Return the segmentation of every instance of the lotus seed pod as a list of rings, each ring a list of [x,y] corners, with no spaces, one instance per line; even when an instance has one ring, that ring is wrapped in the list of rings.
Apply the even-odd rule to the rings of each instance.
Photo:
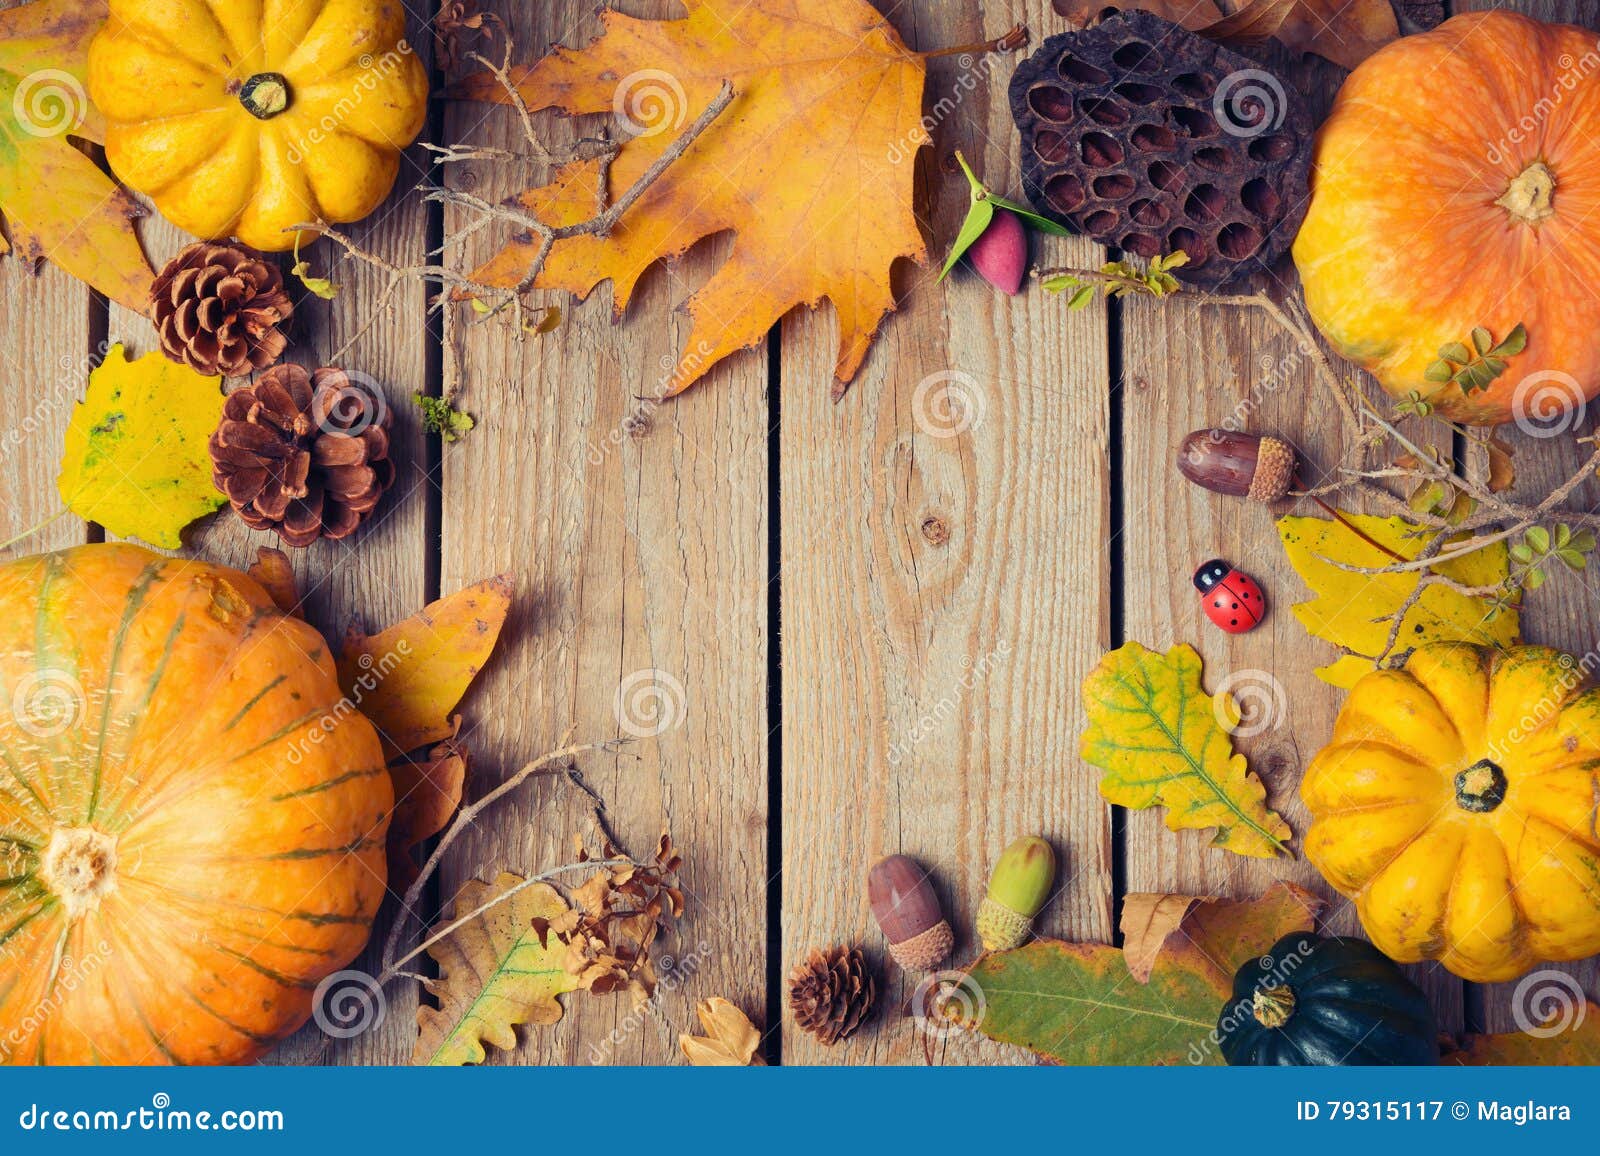
[[[868,884],[869,900],[873,915],[888,941],[890,954],[901,967],[910,970],[927,970],[935,967],[946,958],[953,946],[953,932],[943,913],[927,874],[915,861],[905,855],[893,855],[877,861],[870,870]]]
[[[986,951],[1007,950],[1018,946],[1026,939],[1032,919],[1050,898],[1056,870],[1054,851],[1047,841],[1037,836],[1026,836],[1016,840],[1007,847],[996,863],[985,898],[978,911],[977,930]]]

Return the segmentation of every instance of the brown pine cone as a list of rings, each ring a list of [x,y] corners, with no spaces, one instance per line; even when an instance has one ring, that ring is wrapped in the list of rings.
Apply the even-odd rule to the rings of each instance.
[[[303,547],[321,537],[340,539],[352,533],[375,507],[396,474],[388,455],[390,412],[378,388],[339,369],[325,366],[310,374],[301,366],[286,363],[264,372],[254,384],[236,390],[226,397],[222,420],[208,443],[214,466],[213,480],[246,524],[256,529],[275,530],[286,544]]]
[[[788,983],[789,1006],[797,1024],[828,1047],[850,1037],[867,1017],[875,1001],[876,983],[870,964],[858,948],[838,946],[823,950],[815,949],[791,971]]]
[[[241,375],[270,366],[281,357],[288,341],[277,327],[291,316],[293,307],[279,268],[238,248],[199,241],[183,249],[157,276],[151,290],[149,314],[159,330],[163,351],[168,357],[206,375]]]

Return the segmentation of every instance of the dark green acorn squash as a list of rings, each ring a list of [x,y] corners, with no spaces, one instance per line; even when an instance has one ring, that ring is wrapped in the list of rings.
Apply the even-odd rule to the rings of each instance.
[[[1293,933],[1280,939],[1266,956],[1247,962],[1235,975],[1233,997],[1219,1016],[1218,1033],[1223,1056],[1230,1065],[1432,1065],[1438,1062],[1437,1024],[1428,998],[1391,961],[1365,940],[1320,937],[1307,933]]]

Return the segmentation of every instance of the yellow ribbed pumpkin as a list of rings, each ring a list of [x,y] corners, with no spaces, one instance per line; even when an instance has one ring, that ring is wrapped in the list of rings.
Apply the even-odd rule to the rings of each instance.
[[[1452,643],[1419,648],[1400,671],[1378,670],[1356,684],[1339,714],[1331,743],[1312,760],[1300,790],[1314,821],[1305,838],[1305,854],[1332,885],[1353,900],[1372,943],[1396,961],[1435,960],[1467,980],[1486,982],[1514,979],[1541,961],[1569,961],[1600,953],[1600,834],[1595,826],[1600,789],[1600,690],[1585,689],[1585,670],[1570,656],[1532,645],[1504,651]]]
[[[91,43],[88,66],[89,95],[106,120],[105,147],[110,168],[129,186],[148,195],[172,223],[207,240],[233,236],[261,250],[289,250],[296,236],[283,230],[298,223],[355,221],[371,213],[386,197],[398,173],[400,152],[416,138],[426,118],[427,72],[405,39],[405,6],[392,0],[111,0],[108,22]]]
[[[0,1062],[62,1064],[245,1063],[306,1022],[318,982],[360,952],[385,890],[384,844],[393,794],[375,729],[343,701],[327,647],[312,627],[280,613],[256,581],[232,570],[116,544],[80,547],[0,565]]]

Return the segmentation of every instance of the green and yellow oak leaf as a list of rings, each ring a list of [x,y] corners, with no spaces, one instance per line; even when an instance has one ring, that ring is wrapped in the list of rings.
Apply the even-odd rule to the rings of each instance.
[[[130,363],[120,344],[112,346],[103,363],[91,373],[85,398],[76,405],[68,424],[57,489],[68,510],[87,520],[97,522],[113,535],[136,537],[159,547],[179,548],[182,528],[226,503],[212,482],[212,464],[207,443],[222,413],[221,378],[204,376],[153,351]]]
[[[1058,1063],[1076,1065],[1215,1064],[1221,1061],[1214,1036],[1219,1012],[1230,997],[1233,971],[1292,931],[1311,932],[1317,903],[1303,890],[1278,882],[1256,901],[1237,901],[1166,895],[1170,909],[1182,913],[1165,931],[1138,973],[1123,951],[1110,946],[1039,939],[1017,949],[982,956],[943,1001],[942,1013],[954,1022],[996,1040],[1025,1047]]]
[[[602,174],[610,201],[635,184],[730,81],[733,101],[607,233],[557,240],[535,284],[584,296],[609,278],[619,315],[647,267],[719,232],[735,234],[730,256],[687,303],[693,327],[665,392],[681,393],[726,355],[758,342],[793,307],[832,301],[838,320],[840,346],[834,370],[836,398],[856,374],[883,317],[896,307],[889,272],[897,259],[927,260],[914,206],[914,155],[930,139],[921,119],[926,65],[868,0],[685,0],[682,20],[644,20],[603,8],[604,35],[583,50],[557,49],[531,67],[512,70],[518,93],[530,109],[558,108],[571,114],[617,113],[633,133],[608,167],[593,159],[566,165],[549,185],[522,193],[516,203],[555,228],[594,217]],[[472,276],[480,283],[511,287],[526,280],[542,239],[524,231]],[[457,97],[507,103],[511,97],[492,75],[481,73],[455,87]]]
[[[428,992],[439,1000],[439,1006],[418,1008],[419,1035],[413,1053],[414,1065],[451,1066],[480,1063],[486,1059],[485,1045],[506,1050],[516,1047],[516,1025],[546,1025],[559,1021],[564,1012],[557,996],[577,989],[580,980],[564,966],[568,948],[549,927],[573,913],[556,889],[544,883],[527,884],[515,874],[501,873],[492,885],[474,879],[463,886],[455,898],[450,922],[464,917],[521,886],[518,891],[461,925],[426,950],[439,966],[439,978],[423,980]]]
[[[69,140],[69,136],[102,143],[103,124],[86,96],[87,44],[106,19],[107,0],[38,0],[0,12],[0,220],[4,224],[0,253],[12,250],[29,263],[45,258],[127,308],[143,311],[153,277],[131,224],[144,209]]]
[[[1081,688],[1088,721],[1079,751],[1084,759],[1103,770],[1099,791],[1109,802],[1136,809],[1165,805],[1169,830],[1217,828],[1211,844],[1248,856],[1271,857],[1285,852],[1284,842],[1293,834],[1282,818],[1267,807],[1264,784],[1250,774],[1244,756],[1235,753],[1223,722],[1238,723],[1238,708],[1230,696],[1211,697],[1202,688],[1200,656],[1189,646],[1179,645],[1162,656],[1132,641],[1107,655],[1085,679]]]
[[[1418,527],[1404,519],[1341,513],[1361,534],[1332,519],[1286,515],[1276,523],[1289,563],[1317,597],[1292,606],[1295,616],[1312,636],[1352,652],[1315,671],[1319,678],[1346,690],[1374,669],[1374,662],[1363,655],[1378,656],[1384,651],[1395,615],[1420,581],[1418,573],[1357,574],[1340,566],[1380,569],[1396,561],[1374,542],[1405,558],[1415,558],[1425,540],[1418,535]],[[1520,617],[1515,605],[1496,608],[1491,600],[1467,595],[1442,583],[1428,586],[1401,625],[1395,644],[1402,651],[1437,641],[1465,641],[1483,645],[1510,645],[1520,637]],[[1436,567],[1438,573],[1465,587],[1497,587],[1509,577],[1509,554],[1501,542]]]

